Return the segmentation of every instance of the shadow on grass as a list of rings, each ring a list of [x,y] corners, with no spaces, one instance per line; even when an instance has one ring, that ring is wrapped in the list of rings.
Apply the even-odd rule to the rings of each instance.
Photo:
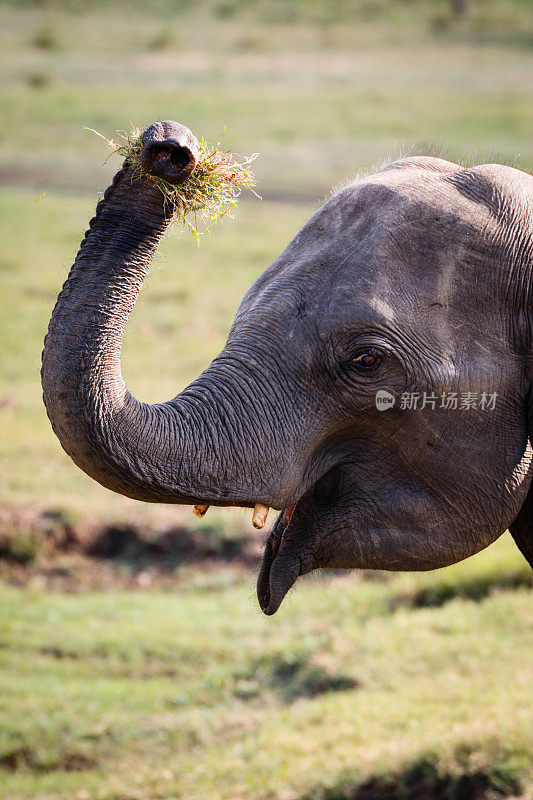
[[[393,610],[401,608],[413,608],[440,607],[457,598],[479,601],[496,592],[515,590],[521,588],[533,588],[533,571],[518,570],[512,571],[507,571],[500,574],[475,577],[471,577],[467,580],[451,583],[442,583],[424,587],[400,594],[393,598],[392,603]]]
[[[359,785],[341,784],[335,787],[316,787],[299,800],[499,800],[506,797],[516,796],[521,789],[515,778],[479,771],[466,774],[439,774],[434,764],[428,761],[419,761],[401,773],[389,778],[377,776]]]
[[[280,702],[290,704],[301,698],[312,698],[325,693],[353,690],[360,685],[353,677],[339,673],[331,673],[324,666],[311,663],[309,654],[301,653],[277,653],[262,656],[254,660],[247,670],[236,675],[234,695],[241,699],[250,699],[261,694],[265,689],[275,695]]]
[[[18,746],[0,753],[0,769],[9,772],[27,771],[37,773],[43,773],[55,771],[70,772],[87,771],[95,767],[95,762],[82,753],[72,752],[67,752],[51,757],[42,756],[25,746]]]

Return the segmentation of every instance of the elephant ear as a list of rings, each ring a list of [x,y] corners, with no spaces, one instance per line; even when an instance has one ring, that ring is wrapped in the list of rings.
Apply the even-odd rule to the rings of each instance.
[[[533,569],[533,484],[532,484],[518,515],[513,523],[509,527],[510,532],[520,550]],[[527,402],[528,418],[528,438],[533,447],[533,390],[530,389]]]

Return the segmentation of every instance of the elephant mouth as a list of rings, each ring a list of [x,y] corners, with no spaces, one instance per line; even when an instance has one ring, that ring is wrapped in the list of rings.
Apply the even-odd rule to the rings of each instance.
[[[300,556],[291,548],[286,553],[286,537],[291,525],[291,521],[298,502],[283,510],[279,515],[267,540],[257,581],[257,596],[262,611],[267,615],[272,615],[277,611],[286,595],[302,572],[302,565]],[[283,553],[279,552],[283,549]]]
[[[308,573],[317,566],[316,555],[313,551],[313,544],[320,540],[319,531],[320,523],[339,499],[339,491],[342,484],[342,474],[339,467],[333,467],[302,495],[296,503],[285,508],[279,515],[267,540],[257,581],[257,596],[262,611],[267,615],[272,615],[277,611],[286,595],[300,576]]]
[[[322,533],[332,514],[346,498],[345,464],[339,463],[324,474],[303,494],[295,504],[286,507],[279,515],[267,540],[257,581],[257,596],[262,611],[267,615],[272,615],[277,611],[286,595],[293,586],[299,576],[307,574],[317,567],[340,566],[330,545],[324,545]]]

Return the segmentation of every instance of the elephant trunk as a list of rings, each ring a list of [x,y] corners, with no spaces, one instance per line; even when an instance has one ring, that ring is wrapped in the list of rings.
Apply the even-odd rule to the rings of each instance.
[[[158,245],[168,225],[163,195],[150,179],[134,178],[127,161],[101,200],[53,311],[43,353],[42,371],[43,399],[53,428],[64,449],[81,469],[107,488],[142,501],[176,503],[212,502],[221,505],[251,505],[260,501],[280,509],[285,501],[271,479],[272,470],[265,463],[263,447],[273,447],[260,422],[261,412],[271,416],[272,409],[262,409],[260,398],[253,398],[253,382],[233,358],[220,358],[180,395],[166,403],[151,405],[136,400],[127,389],[121,374],[120,355],[126,325]],[[149,169],[150,151],[154,153],[154,173],[165,176],[165,158],[175,183],[187,178],[195,154],[190,132],[175,123],[164,123],[161,137],[145,136],[144,168]],[[184,130],[190,138],[185,146],[179,141]]]

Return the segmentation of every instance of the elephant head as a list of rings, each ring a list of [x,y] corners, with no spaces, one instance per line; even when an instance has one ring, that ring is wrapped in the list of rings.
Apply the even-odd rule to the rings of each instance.
[[[404,158],[342,189],[318,209],[273,264],[260,275],[241,301],[224,349],[193,383],[167,403],[148,405],[131,396],[121,376],[120,354],[124,330],[153,256],[168,223],[163,195],[150,178],[134,179],[127,161],[101,200],[53,312],[43,354],[44,401],[54,430],[73,461],[102,485],[130,497],[151,502],[254,507],[258,502],[281,511],[266,544],[258,582],[258,597],[264,613],[273,614],[298,576],[320,567],[424,571],[456,562],[485,548],[509,527],[526,557],[533,561],[529,491],[533,470],[528,434],[531,423],[531,297],[533,177],[500,164],[467,168],[431,157]],[[196,164],[195,138],[181,125],[165,121],[145,131],[142,161],[145,171],[176,183],[186,180]]]

